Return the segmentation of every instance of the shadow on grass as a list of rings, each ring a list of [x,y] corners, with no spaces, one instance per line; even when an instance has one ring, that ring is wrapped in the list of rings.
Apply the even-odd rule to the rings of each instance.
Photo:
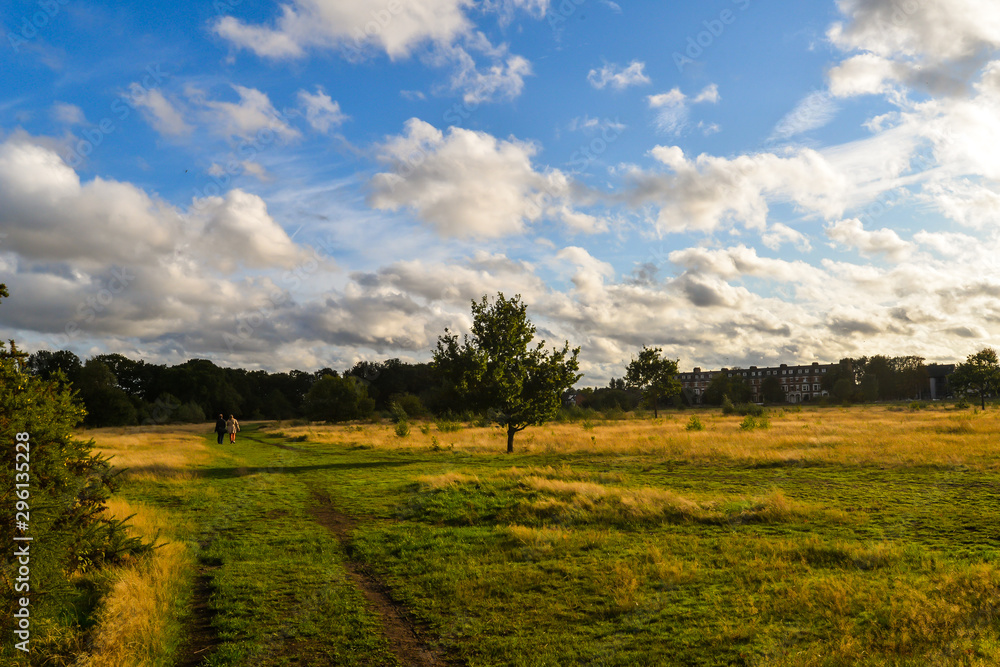
[[[205,479],[223,479],[239,477],[255,474],[298,474],[324,470],[346,470],[372,468],[393,467],[411,465],[415,462],[403,461],[382,461],[378,462],[359,462],[306,465],[245,466],[190,470],[190,474]]]

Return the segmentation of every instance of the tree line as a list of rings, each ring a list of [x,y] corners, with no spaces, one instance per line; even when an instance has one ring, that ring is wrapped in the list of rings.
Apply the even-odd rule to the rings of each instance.
[[[408,417],[468,417],[489,411],[491,399],[472,390],[486,382],[485,375],[461,377],[462,363],[472,358],[470,343],[461,344],[456,335],[445,330],[431,363],[410,363],[397,359],[358,362],[344,372],[325,367],[316,371],[272,372],[221,367],[206,359],[193,359],[170,367],[114,354],[97,355],[84,361],[68,350],[35,352],[27,358],[26,370],[45,381],[57,380],[74,388],[86,411],[85,425],[95,427],[206,421],[220,413],[247,419],[304,419],[335,422],[369,418],[377,414],[402,410]],[[835,403],[856,403],[915,399],[927,393],[928,373],[923,357],[873,355],[844,359],[821,379],[821,387]],[[661,348],[646,347],[627,365],[623,378],[613,378],[607,387],[577,389],[576,405],[602,412],[629,412],[641,407],[653,410],[690,405],[692,400],[679,389],[677,361],[663,357]],[[995,352],[988,347],[958,365],[948,384],[953,391],[976,396],[982,401],[1000,391]],[[700,399],[706,405],[750,402],[755,392],[741,374],[716,373]],[[521,347],[528,350],[527,327],[534,331],[518,298],[508,300],[501,297],[495,304],[474,303],[481,321],[489,314],[497,322],[523,327]],[[766,403],[783,403],[786,396],[777,377],[765,377],[756,394]],[[511,342],[496,331],[474,333],[473,340],[488,349],[490,340]],[[567,343],[552,370],[570,357]],[[500,351],[486,352],[486,359],[503,359]],[[496,377],[499,362],[482,373]],[[491,308],[510,311],[486,313]]]
[[[206,421],[219,413],[236,415],[242,419],[308,419],[318,421],[340,421],[366,418],[397,403],[412,416],[462,411],[456,397],[442,381],[439,373],[428,363],[411,364],[393,358],[382,362],[361,361],[343,372],[326,367],[313,372],[298,370],[278,372],[221,367],[207,359],[193,359],[171,366],[131,359],[121,354],[100,354],[83,361],[71,351],[40,351],[31,354],[26,361],[27,371],[45,381],[57,381],[73,388],[86,410],[85,425],[95,427]]]

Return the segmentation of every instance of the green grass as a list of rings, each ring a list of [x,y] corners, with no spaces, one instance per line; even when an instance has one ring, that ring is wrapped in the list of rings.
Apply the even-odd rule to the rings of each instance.
[[[373,612],[345,574],[344,561],[355,560],[377,575],[423,629],[426,637],[459,665],[992,665],[1000,662],[1000,470],[937,466],[691,462],[650,455],[547,451],[528,454],[472,454],[449,448],[371,449],[361,429],[348,444],[318,444],[299,440],[288,450],[289,438],[246,429],[235,446],[209,444],[214,456],[189,480],[134,480],[124,493],[170,511],[192,526],[185,535],[211,584],[211,604],[218,641],[209,665],[397,665]],[[349,543],[343,545],[309,513],[319,494],[357,521]]]

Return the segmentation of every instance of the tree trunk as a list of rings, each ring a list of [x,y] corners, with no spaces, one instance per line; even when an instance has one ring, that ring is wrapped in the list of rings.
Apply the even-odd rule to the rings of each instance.
[[[981,400],[981,408],[985,413],[985,391],[981,391],[983,392],[980,392]]]
[[[658,400],[658,394],[653,393],[653,398],[652,398],[654,413],[654,419],[658,418],[657,408]]]
[[[509,454],[513,453],[513,446],[514,436],[517,431],[514,427],[508,425],[507,436],[507,453]]]

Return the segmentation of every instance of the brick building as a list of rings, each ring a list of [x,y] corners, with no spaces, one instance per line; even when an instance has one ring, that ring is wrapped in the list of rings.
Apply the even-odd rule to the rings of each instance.
[[[696,366],[692,372],[678,373],[677,378],[681,383],[682,389],[692,403],[701,403],[703,394],[714,377],[720,373],[727,373],[729,377],[742,377],[751,390],[753,402],[762,403],[761,385],[767,377],[776,377],[785,393],[786,401],[790,403],[807,402],[828,394],[821,386],[823,376],[837,368],[839,364],[821,364],[814,362],[809,365],[792,365],[782,364],[777,367],[759,368],[753,365],[747,369],[731,369],[725,368],[715,371],[704,371]]]

